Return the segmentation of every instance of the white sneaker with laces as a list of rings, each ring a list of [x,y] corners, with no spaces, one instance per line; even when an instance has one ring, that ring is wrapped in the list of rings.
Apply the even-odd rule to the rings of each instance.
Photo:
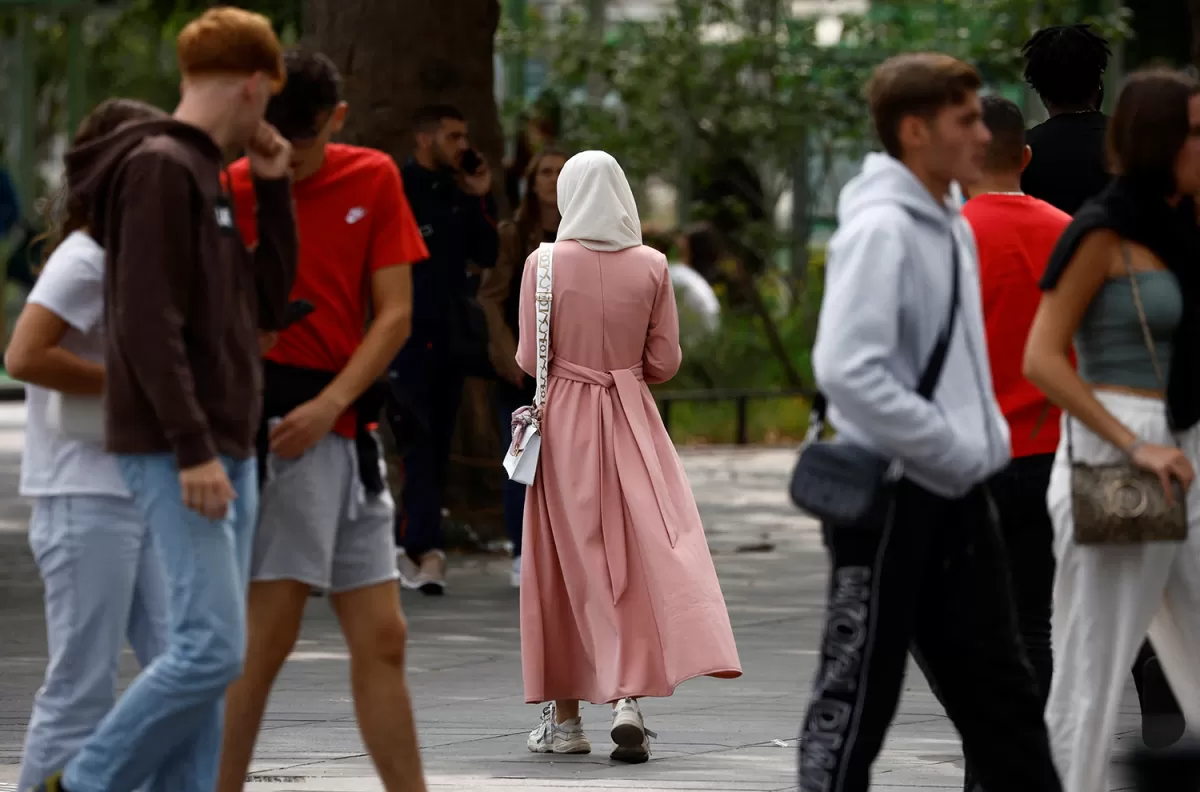
[[[614,707],[611,738],[615,746],[610,758],[616,761],[631,763],[642,763],[648,761],[650,755],[649,738],[658,736],[646,728],[636,699],[626,698],[618,701]]]
[[[512,565],[510,575],[510,585],[514,588],[521,588],[521,557],[517,556],[512,561]]]
[[[580,717],[561,723],[556,723],[556,709],[554,703],[549,703],[543,708],[541,724],[531,732],[527,740],[527,747],[533,753],[576,754],[587,754],[591,752],[591,745],[583,731]]]

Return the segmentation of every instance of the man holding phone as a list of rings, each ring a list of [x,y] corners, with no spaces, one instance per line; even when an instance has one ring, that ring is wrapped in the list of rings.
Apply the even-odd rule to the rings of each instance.
[[[416,419],[427,431],[416,432],[393,418],[394,434],[414,438],[404,457],[404,490],[396,527],[397,559],[404,584],[435,596],[444,593],[446,568],[442,522],[444,477],[464,382],[475,356],[486,360],[486,331],[482,314],[473,303],[467,263],[486,269],[495,266],[499,249],[491,171],[486,161],[470,147],[465,116],[451,105],[432,105],[420,109],[414,116],[415,150],[402,172],[406,193],[431,257],[413,268],[414,315],[412,336],[388,369],[394,394],[408,409],[405,419]]]
[[[392,159],[381,151],[329,142],[342,128],[349,108],[341,98],[339,71],[325,55],[301,50],[285,53],[286,87],[270,103],[266,116],[292,144],[292,194],[302,235],[288,325],[265,356],[263,424],[259,435],[261,513],[253,553],[249,602],[249,645],[243,675],[230,689],[219,792],[241,791],[272,684],[295,644],[311,589],[327,592],[348,644],[353,692],[362,736],[388,792],[419,792],[425,789],[405,674],[406,625],[401,611],[393,539],[394,510],[375,427],[385,402],[387,387],[376,382],[409,335],[412,306],[412,265],[428,256]],[[249,162],[242,160],[229,168],[239,227],[252,238],[256,209]]]

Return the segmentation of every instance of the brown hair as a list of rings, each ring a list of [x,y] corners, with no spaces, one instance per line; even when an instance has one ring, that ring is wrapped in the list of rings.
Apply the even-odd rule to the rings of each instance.
[[[73,139],[73,146],[78,147],[107,136],[125,123],[163,117],[168,115],[158,108],[139,100],[122,98],[112,98],[101,102],[82,121]],[[46,241],[43,256],[43,264],[60,242],[75,231],[85,229],[89,223],[89,207],[70,193],[70,184],[66,183],[60,189],[55,198],[47,202],[44,212],[47,219],[47,231],[40,238]]]
[[[177,54],[180,72],[186,76],[226,74],[247,75],[263,72],[271,79],[277,92],[282,86],[286,78],[282,47],[267,17],[257,13],[234,7],[217,7],[208,10],[185,26],[177,38]]]
[[[991,141],[987,147],[984,170],[994,173],[1015,173],[1020,171],[1024,162],[1026,139],[1025,121],[1019,106],[1010,100],[998,95],[985,96],[981,101],[983,120],[991,135]]]
[[[876,67],[866,87],[867,100],[875,130],[886,152],[897,158],[902,154],[899,138],[900,121],[909,116],[931,118],[944,108],[962,103],[968,93],[978,91],[982,85],[981,77],[974,67],[948,55],[937,53],[908,53],[889,58]]]
[[[1109,124],[1107,142],[1110,165],[1114,173],[1134,180],[1152,190],[1168,196],[1176,191],[1174,167],[1176,160],[1191,131],[1188,106],[1191,98],[1200,93],[1200,82],[1184,73],[1167,69],[1150,69],[1134,73],[1122,88]]]
[[[514,214],[514,222],[522,245],[529,246],[535,234],[540,234],[536,242],[541,242],[541,204],[536,195],[536,182],[537,172],[543,160],[548,157],[559,157],[565,161],[568,157],[566,153],[554,148],[546,148],[533,156],[524,174],[524,194]]]

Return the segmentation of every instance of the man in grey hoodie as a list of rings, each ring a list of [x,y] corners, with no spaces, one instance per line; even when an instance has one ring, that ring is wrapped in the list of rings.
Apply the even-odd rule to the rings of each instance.
[[[813,357],[816,380],[830,403],[829,417],[841,438],[893,460],[901,476],[879,509],[859,525],[822,526],[832,565],[822,657],[801,741],[800,782],[802,792],[861,792],[869,788],[870,771],[896,709],[911,649],[961,735],[979,781],[990,792],[1060,792],[1034,676],[1017,638],[1009,574],[984,482],[1009,461],[1009,431],[993,394],[984,331],[973,233],[948,199],[951,183],[978,181],[989,134],[983,123],[979,97],[980,77],[972,67],[945,55],[918,53],[891,58],[876,69],[867,90],[873,124],[887,154],[871,154],[839,197],[839,228],[829,245],[824,298]],[[917,385],[947,327],[951,332],[940,379],[927,400]],[[959,283],[955,322],[949,323],[953,283]]]

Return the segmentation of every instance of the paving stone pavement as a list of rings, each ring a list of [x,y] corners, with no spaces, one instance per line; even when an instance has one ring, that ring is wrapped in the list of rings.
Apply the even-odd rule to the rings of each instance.
[[[645,701],[647,723],[659,733],[652,762],[639,766],[615,765],[608,760],[605,708],[585,706],[584,716],[596,753],[582,757],[535,757],[524,748],[525,734],[538,722],[539,708],[522,704],[517,592],[507,586],[507,560],[475,557],[454,559],[447,597],[437,600],[406,592],[403,602],[411,624],[410,675],[425,766],[432,791],[567,790],[593,792],[623,789],[653,792],[796,790],[797,734],[817,656],[825,582],[824,557],[815,525],[794,512],[783,493],[794,452],[780,449],[715,450],[682,452],[701,509],[735,629],[745,675],[737,681],[698,680],[684,685],[672,699]],[[326,602],[311,599],[301,640],[276,686],[247,789],[253,792],[363,792],[381,790],[355,726],[347,676],[347,658]],[[24,409],[19,405],[0,405],[0,744],[0,790],[14,788],[29,705],[45,665],[45,640],[40,609],[40,586],[24,538],[28,507],[15,496]],[[912,670],[886,747],[874,770],[876,792],[961,788],[962,764],[958,737],[919,674]],[[1123,710],[1118,749],[1136,744],[1136,702],[1130,695]],[[126,682],[136,668],[127,655],[123,677]]]

